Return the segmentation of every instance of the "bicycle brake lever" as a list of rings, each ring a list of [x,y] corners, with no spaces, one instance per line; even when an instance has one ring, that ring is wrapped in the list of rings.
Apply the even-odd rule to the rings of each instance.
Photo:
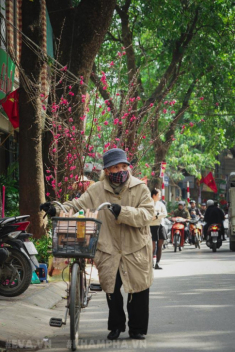
[[[107,207],[112,213],[113,214],[114,214],[113,210],[113,206],[112,205],[108,205]]]
[[[117,221],[117,217],[118,219],[117,215],[114,213],[113,209],[113,206],[112,205],[108,205],[108,208],[114,216]]]

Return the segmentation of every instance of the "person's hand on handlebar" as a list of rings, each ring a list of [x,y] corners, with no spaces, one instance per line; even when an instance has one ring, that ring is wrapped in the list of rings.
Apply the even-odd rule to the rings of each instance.
[[[108,205],[108,209],[112,212],[116,219],[116,221],[121,211],[121,206],[118,204],[113,203],[113,205],[112,203],[109,207]]]
[[[49,202],[45,202],[47,203],[42,203],[40,206],[40,211],[43,210],[47,213],[45,215],[55,216],[56,214],[56,208]]]

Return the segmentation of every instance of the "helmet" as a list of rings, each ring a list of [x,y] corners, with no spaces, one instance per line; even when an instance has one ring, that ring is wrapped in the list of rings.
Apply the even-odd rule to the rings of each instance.
[[[206,203],[207,205],[207,207],[213,205],[214,205],[214,201],[210,199],[206,201],[208,202]]]
[[[189,204],[190,203],[196,203],[195,200],[190,200]]]
[[[184,207],[185,203],[184,201],[180,201],[179,200],[178,205],[183,205]]]

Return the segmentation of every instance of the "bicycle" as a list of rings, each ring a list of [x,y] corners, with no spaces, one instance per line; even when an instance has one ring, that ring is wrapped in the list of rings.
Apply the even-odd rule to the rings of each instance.
[[[92,291],[103,291],[99,284],[90,284],[93,263],[93,259],[95,255],[101,225],[101,221],[94,218],[87,217],[83,218],[69,217],[52,217],[53,233],[52,252],[55,257],[72,259],[63,271],[69,266],[69,281],[67,284],[67,303],[64,321],[60,318],[51,318],[49,322],[50,326],[59,327],[66,324],[68,313],[70,316],[70,347],[72,351],[75,351],[77,347],[79,338],[79,324],[81,309],[87,307],[89,302],[92,297]],[[84,222],[86,227],[84,238],[82,236],[77,239],[78,222]],[[101,204],[95,211],[89,210],[94,213],[94,214],[107,206],[111,212],[112,210],[111,204],[106,202]],[[90,276],[87,280],[86,266],[86,259],[92,259]],[[65,213],[69,214],[61,203],[55,201],[51,203],[57,203]]]

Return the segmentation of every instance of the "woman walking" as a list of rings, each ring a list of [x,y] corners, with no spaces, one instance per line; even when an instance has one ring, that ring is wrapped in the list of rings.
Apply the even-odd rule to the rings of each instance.
[[[161,197],[161,191],[158,189],[154,188],[151,192],[151,196],[154,201],[155,216],[153,218],[151,223],[150,224],[150,228],[152,236],[153,248],[153,259],[155,254],[156,246],[156,241],[157,243],[156,263],[154,266],[154,258],[153,261],[153,265],[154,269],[162,269],[159,265],[161,257],[162,251],[162,247],[163,243],[166,238],[166,232],[164,226],[162,225],[162,221],[167,215],[167,213],[165,205],[160,201]]]

